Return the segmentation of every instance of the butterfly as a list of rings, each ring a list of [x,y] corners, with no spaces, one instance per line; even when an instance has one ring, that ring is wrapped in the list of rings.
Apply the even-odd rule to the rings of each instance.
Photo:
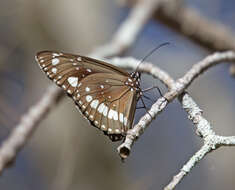
[[[132,126],[136,109],[136,105],[142,93],[140,86],[140,73],[136,71],[131,73],[129,73],[122,69],[102,61],[83,56],[59,52],[46,51],[38,52],[35,58],[41,69],[45,72],[47,76],[66,92],[74,101],[78,109],[82,114],[90,123],[92,125],[103,131],[112,141],[118,141],[124,138],[128,130],[132,128]]]

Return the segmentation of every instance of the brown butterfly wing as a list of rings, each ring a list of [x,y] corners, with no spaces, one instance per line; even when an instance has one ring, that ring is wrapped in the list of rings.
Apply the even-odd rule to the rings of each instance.
[[[74,101],[78,104],[79,108],[84,114],[92,123],[93,125],[102,130],[113,140],[120,140],[125,134],[128,129],[132,127],[133,118],[135,110],[136,100],[136,92],[130,90],[130,87],[123,85],[126,77],[119,76],[114,79],[113,74],[95,73],[97,74],[91,74],[81,81],[82,83],[78,90],[78,94],[75,93]],[[132,108],[134,104],[134,109]]]
[[[129,86],[125,85],[125,83],[128,79],[130,77],[128,73],[119,68],[97,60],[82,56],[48,51],[37,53],[36,59],[42,69],[47,75],[52,80],[59,86],[61,87],[73,98],[79,109],[83,114],[91,123],[93,125],[100,129],[114,141],[121,140],[123,136],[125,136],[127,130],[132,127],[134,117],[136,102],[136,91]]]

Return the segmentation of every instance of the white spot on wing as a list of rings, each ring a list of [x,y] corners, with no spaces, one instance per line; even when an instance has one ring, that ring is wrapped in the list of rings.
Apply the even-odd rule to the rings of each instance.
[[[121,123],[123,123],[124,119],[123,113],[119,113],[119,119]]]
[[[92,72],[91,69],[85,69],[89,72]]]
[[[110,119],[118,120],[118,112],[114,110],[110,109],[108,116],[109,120]]]
[[[101,128],[104,129],[106,128],[105,125],[101,125]]]
[[[96,109],[99,103],[99,100],[93,100],[90,105],[92,108]]]
[[[52,71],[55,75],[57,71],[57,68],[52,68]]]
[[[87,95],[86,97],[86,101],[89,102],[91,102],[93,98],[91,97],[93,96]]]
[[[124,125],[127,126],[127,119],[128,118],[124,117]]]
[[[82,61],[80,56],[79,58],[78,56],[77,60],[80,61]]]
[[[58,58],[54,58],[53,60],[52,58],[52,65],[57,65],[59,63],[59,59]]]
[[[104,110],[106,106],[105,107],[104,103],[103,103],[99,105],[98,110],[99,113],[103,113]]]
[[[119,129],[115,129],[115,132],[118,133],[121,131]]]
[[[67,79],[69,83],[72,87],[76,87],[78,83],[78,78],[76,77],[70,77]]]
[[[101,88],[104,89],[104,85],[100,85]]]
[[[89,92],[90,90],[89,86],[88,88],[87,86],[85,89],[86,92]]]
[[[108,113],[108,108],[109,107],[105,106],[103,111],[103,115],[106,117]]]

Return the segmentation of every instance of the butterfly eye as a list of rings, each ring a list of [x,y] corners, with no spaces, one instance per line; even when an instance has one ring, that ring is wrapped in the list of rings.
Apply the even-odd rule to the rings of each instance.
[[[45,51],[37,54],[36,59],[40,67],[52,81],[65,90],[69,96],[73,99],[79,110],[82,114],[90,123],[92,125],[103,131],[106,136],[107,134],[112,141],[117,141],[122,139],[126,134],[127,130],[132,127],[137,101],[140,95],[139,86],[139,77],[140,75],[137,71],[130,74],[123,70],[110,64],[86,57],[64,53]]]

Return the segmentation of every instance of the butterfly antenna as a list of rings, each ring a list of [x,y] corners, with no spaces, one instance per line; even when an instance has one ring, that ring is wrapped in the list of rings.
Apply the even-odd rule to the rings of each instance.
[[[136,73],[141,63],[143,62],[151,55],[157,50],[162,47],[171,44],[168,42],[164,42],[166,43],[163,43],[159,45],[150,51],[146,56],[142,58],[137,66],[136,70],[135,71]]]

